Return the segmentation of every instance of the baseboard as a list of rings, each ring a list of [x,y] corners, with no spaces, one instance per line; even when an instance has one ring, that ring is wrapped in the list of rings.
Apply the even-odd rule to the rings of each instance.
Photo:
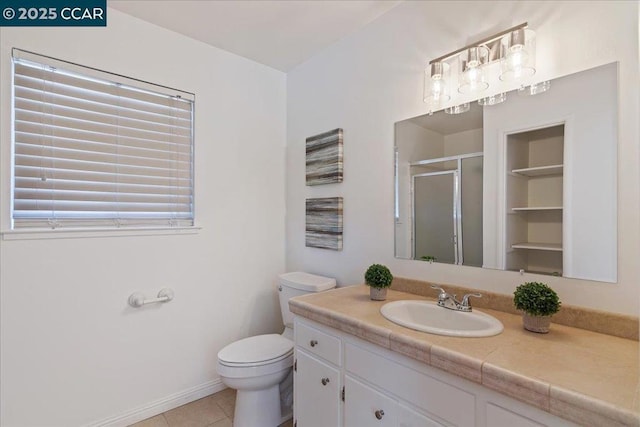
[[[85,427],[125,427],[135,423],[162,413],[225,389],[227,387],[218,379],[217,379],[168,396],[142,406],[102,420],[85,425]]]

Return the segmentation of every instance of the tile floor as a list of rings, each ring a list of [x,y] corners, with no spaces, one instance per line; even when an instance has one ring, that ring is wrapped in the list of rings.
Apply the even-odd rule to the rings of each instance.
[[[231,389],[225,389],[225,390],[171,410],[153,417],[134,424],[129,427],[232,427],[233,416],[235,407],[235,390]],[[279,426],[282,427],[294,427],[291,420]]]

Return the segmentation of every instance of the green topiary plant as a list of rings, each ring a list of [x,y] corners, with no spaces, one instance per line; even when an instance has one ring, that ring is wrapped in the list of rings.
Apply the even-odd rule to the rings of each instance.
[[[376,288],[386,288],[390,286],[392,282],[393,277],[390,271],[386,266],[379,264],[373,264],[367,269],[364,277],[365,279],[365,283],[370,286]]]
[[[514,293],[514,304],[516,308],[532,316],[551,316],[559,311],[561,304],[557,293],[547,285],[539,282],[527,282],[517,287]]]

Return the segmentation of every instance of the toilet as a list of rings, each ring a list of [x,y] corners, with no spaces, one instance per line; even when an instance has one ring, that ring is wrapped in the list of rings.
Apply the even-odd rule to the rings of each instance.
[[[292,272],[280,275],[278,289],[280,307],[285,328],[283,334],[267,334],[245,338],[228,345],[218,352],[217,371],[223,383],[229,387],[237,390],[233,426],[238,427],[276,427],[291,417],[293,391],[292,387],[293,344],[293,315],[289,310],[288,302],[291,297],[330,290],[336,286],[335,279],[320,276],[302,272]]]

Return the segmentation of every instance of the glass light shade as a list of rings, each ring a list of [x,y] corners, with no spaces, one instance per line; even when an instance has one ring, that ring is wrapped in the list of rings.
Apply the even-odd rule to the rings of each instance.
[[[424,93],[423,100],[433,109],[437,109],[441,104],[450,100],[451,98],[449,94],[449,64],[442,62],[436,62],[431,64],[425,71]]]
[[[462,104],[450,107],[444,109],[444,112],[448,114],[461,114],[469,111],[470,109],[470,103],[466,103]]]
[[[488,97],[482,98],[478,100],[478,104],[482,106],[487,106],[496,105],[506,101],[507,97],[506,93],[498,93],[500,94],[493,95]]]
[[[460,56],[461,73],[460,80],[461,83],[458,88],[458,91],[463,94],[477,93],[485,90],[490,86],[486,81],[483,66],[488,61],[489,51],[484,45],[470,48]]]
[[[524,96],[531,96],[546,92],[550,89],[550,81],[545,81],[527,86],[523,86],[518,89],[518,94]]]
[[[501,81],[516,81],[525,79],[534,75],[536,71],[535,64],[535,34],[532,30],[526,29],[519,29],[508,34],[501,39],[501,73],[499,77]]]

